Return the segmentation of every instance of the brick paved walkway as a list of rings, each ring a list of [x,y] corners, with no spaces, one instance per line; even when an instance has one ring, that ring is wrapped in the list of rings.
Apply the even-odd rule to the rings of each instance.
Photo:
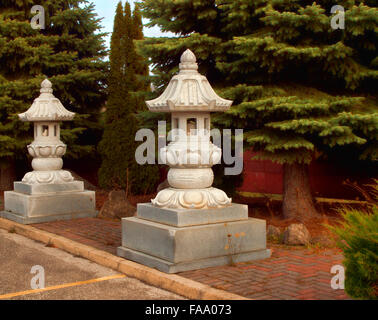
[[[211,286],[254,299],[333,299],[349,299],[343,290],[333,290],[330,286],[330,282],[333,275],[329,271],[334,264],[341,264],[343,258],[339,251],[333,250],[324,250],[317,252],[302,248],[288,249],[271,244],[272,257],[265,260],[238,264],[231,266],[216,267],[193,271],[183,272],[179,275]],[[59,221],[32,225],[35,227],[76,241],[115,254],[117,248],[121,243],[121,223],[94,218],[87,218],[68,221]]]

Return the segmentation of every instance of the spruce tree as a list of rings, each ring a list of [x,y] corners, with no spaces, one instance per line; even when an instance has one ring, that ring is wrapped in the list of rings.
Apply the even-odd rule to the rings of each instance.
[[[134,29],[130,6],[126,1],[124,9],[121,2],[119,2],[116,11],[114,22],[114,28],[111,39],[110,64],[109,87],[108,86],[109,95],[106,107],[105,122],[105,127],[103,137],[99,145],[99,151],[102,157],[102,163],[99,173],[99,180],[100,186],[108,189],[112,188],[117,189],[126,189],[127,194],[145,194],[154,190],[158,177],[156,174],[157,168],[153,167],[142,168],[136,163],[135,156],[137,145],[135,141],[135,135],[138,128],[138,123],[135,114],[138,101],[136,93],[134,63],[136,55],[133,39],[133,35]]]
[[[345,0],[340,3],[345,9],[345,29],[335,30],[331,29],[331,8],[334,3],[330,1],[279,0],[237,0],[167,1],[144,0],[142,4],[144,16],[151,20],[150,26],[158,25],[163,30],[177,33],[177,38],[146,39],[140,46],[140,50],[146,57],[150,57],[154,73],[161,78],[156,87],[161,88],[177,70],[180,54],[187,48],[193,50],[199,60],[200,70],[205,73],[220,95],[235,101],[230,111],[217,117],[218,126],[244,128],[247,145],[260,152],[258,157],[284,164],[284,190],[283,213],[285,217],[303,219],[317,216],[309,184],[308,165],[315,157],[352,147],[353,153],[359,153],[361,158],[377,160],[378,119],[375,89],[377,85],[376,28],[378,14],[374,1]]]
[[[100,21],[94,12],[94,5],[80,0],[63,1],[65,0],[27,1],[6,0],[0,2],[0,163],[8,167],[7,171],[11,172],[15,159],[26,159],[26,145],[32,141],[32,133],[30,124],[20,122],[16,114],[23,112],[29,108],[34,98],[38,96],[41,82],[48,76],[53,84],[54,93],[68,110],[78,113],[74,122],[65,124],[62,133],[62,138],[69,146],[66,157],[75,158],[92,155],[102,130],[97,123],[97,115],[105,100],[104,84],[106,79],[107,63],[102,60],[107,55],[103,43],[103,34],[99,33]],[[35,5],[42,5],[45,10],[45,29],[32,29],[31,24],[32,15],[31,8]],[[12,186],[2,186],[8,188]]]

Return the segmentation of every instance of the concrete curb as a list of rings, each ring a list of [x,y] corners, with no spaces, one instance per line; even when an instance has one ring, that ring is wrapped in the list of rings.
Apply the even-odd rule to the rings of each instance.
[[[244,297],[208,286],[198,282],[176,275],[163,273],[159,271],[116,256],[109,253],[71,240],[33,227],[29,225],[24,225],[8,220],[0,218],[0,228],[4,229],[43,243],[48,244],[77,256],[85,258],[98,264],[120,272],[149,284],[169,291],[193,300],[250,300]]]

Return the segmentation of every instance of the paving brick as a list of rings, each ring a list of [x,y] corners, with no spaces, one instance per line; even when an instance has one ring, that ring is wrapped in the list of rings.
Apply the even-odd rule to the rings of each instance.
[[[276,245],[272,245],[272,257],[262,261],[255,261],[228,266],[224,266],[179,273],[180,276],[253,299],[270,300],[282,299],[286,300],[299,299],[321,299],[325,300],[350,299],[343,290],[334,290],[329,286],[332,276],[330,272],[332,265],[341,264],[344,258],[339,250],[328,250],[317,252],[304,248],[286,249]],[[111,221],[94,218],[85,218],[72,220],[51,222],[33,225],[35,227],[102,250],[112,254],[116,254],[116,249],[121,243],[121,222]]]

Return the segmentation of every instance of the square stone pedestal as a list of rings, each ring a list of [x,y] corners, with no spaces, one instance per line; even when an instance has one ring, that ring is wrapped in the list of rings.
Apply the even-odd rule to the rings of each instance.
[[[122,218],[122,246],[117,249],[117,254],[122,257],[157,269],[167,273],[174,273],[191,270],[267,258],[271,256],[270,250],[266,249],[266,220],[248,218],[248,209],[246,205],[235,204],[221,209],[196,210],[164,209],[155,207],[150,204],[138,204],[137,217]]]
[[[75,181],[70,183],[60,184],[41,184],[31,185],[20,182],[14,182],[14,191],[8,191],[4,192],[4,211],[0,211],[0,217],[24,224],[28,224],[88,217],[94,217],[98,214],[95,209],[95,192],[84,190],[84,185],[82,181]]]

